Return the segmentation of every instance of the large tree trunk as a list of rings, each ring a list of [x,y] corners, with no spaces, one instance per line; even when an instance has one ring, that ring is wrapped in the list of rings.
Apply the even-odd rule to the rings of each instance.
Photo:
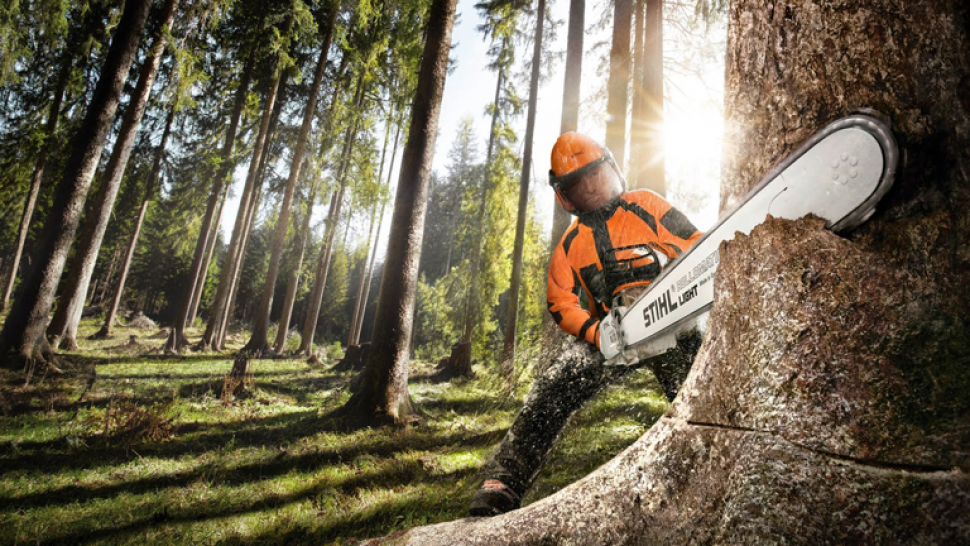
[[[255,46],[251,51],[241,74],[228,127],[219,165],[214,177],[212,189],[207,201],[206,208],[188,277],[190,285],[194,285],[200,272],[209,233],[213,226],[213,219],[223,188],[226,178],[231,170],[231,159],[240,120],[256,62],[256,51]],[[187,286],[183,294],[169,338],[165,345],[166,352],[179,353],[187,343],[184,333],[185,325],[194,293],[195,286]]]
[[[56,133],[65,92],[71,72],[71,63],[65,60],[59,73],[53,98],[49,111],[45,131],[44,143],[38,155],[32,175],[30,189],[25,203],[24,210],[18,232],[17,243],[2,299],[0,303],[0,312],[5,310],[12,294],[24,249],[28,232],[36,205],[37,198],[39,194],[48,157],[56,139]]]
[[[118,282],[102,328],[94,337],[103,339],[111,336],[111,329],[117,316],[118,308],[120,304],[136,246],[147,211],[148,205],[155,195],[157,185],[161,172],[162,161],[177,109],[177,105],[173,104],[169,111],[159,146],[156,152],[150,177],[146,185],[144,193],[128,244]]]
[[[606,145],[612,153],[617,165],[623,170],[627,138],[626,126],[631,64],[631,46],[630,42],[633,0],[615,0],[612,40],[610,56],[607,106]]]
[[[50,354],[50,348],[44,335],[56,290],[74,237],[90,184],[99,161],[102,149],[116,111],[122,89],[135,54],[151,7],[151,0],[131,0],[126,6],[117,27],[96,87],[84,118],[73,140],[70,155],[33,255],[30,269],[0,333],[0,354],[8,367],[17,367],[24,359],[46,361]]]
[[[638,7],[637,15],[643,14],[643,29],[638,31],[637,38],[642,41],[642,49],[634,87],[637,91],[634,96],[631,142],[631,158],[628,181],[630,188],[652,190],[661,195],[666,195],[665,169],[663,142],[663,107],[664,103],[663,86],[663,0],[643,0],[645,7],[643,11]]]
[[[303,120],[294,151],[289,174],[278,216],[266,278],[251,338],[242,351],[253,355],[271,351],[268,341],[268,330],[274,292],[289,222],[289,216],[293,195],[300,173],[318,98],[319,92],[326,66],[330,45],[329,40],[332,35],[334,22],[337,18],[334,14],[318,59],[313,81],[305,108]]]
[[[873,106],[889,116],[908,160],[874,218],[847,239],[824,230],[819,220],[769,220],[750,235],[723,245],[709,332],[686,383],[667,414],[630,448],[588,477],[535,504],[491,520],[463,520],[394,536],[394,544],[842,544],[970,544],[970,377],[968,373],[970,313],[970,257],[966,249],[970,203],[970,57],[970,5],[944,0],[902,4],[893,0],[823,3],[806,0],[737,0],[730,8],[726,98],[729,138],[725,158],[722,207],[730,206],[782,157],[827,122],[862,106]]]
[[[513,261],[510,284],[508,307],[501,360],[502,374],[509,383],[513,384],[517,321],[518,317],[518,303],[523,264],[524,239],[528,212],[529,185],[533,151],[533,142],[541,61],[543,33],[543,25],[545,17],[545,0],[538,0],[536,25],[527,118],[519,193],[518,211],[513,253]]]
[[[415,94],[411,109],[411,123],[404,153],[390,232],[393,236],[387,252],[372,349],[362,374],[362,387],[340,411],[359,424],[391,423],[404,424],[413,421],[417,414],[408,391],[409,346],[429,182],[442,95],[447,72],[452,30],[456,8],[456,0],[433,0],[429,12],[424,51]]]
[[[138,81],[122,120],[122,124],[104,173],[102,182],[87,213],[87,220],[84,227],[55,313],[47,331],[53,346],[73,350],[77,349],[76,335],[90,282],[108,223],[141,123],[163,54],[166,42],[166,33],[174,18],[180,0],[166,0],[162,10],[151,48],[140,69]]]
[[[108,7],[97,4],[86,10],[84,15],[72,24],[67,40],[63,48],[52,100],[45,126],[44,140],[37,157],[32,175],[30,188],[25,204],[18,233],[16,250],[9,268],[10,273],[5,286],[2,300],[0,300],[0,311],[6,310],[11,298],[23,255],[27,236],[32,220],[49,156],[57,141],[57,130],[66,93],[71,80],[72,73],[80,73],[87,69],[91,56],[77,54],[85,48],[80,45],[91,40],[101,40],[104,29],[99,29],[96,22],[106,15]]]

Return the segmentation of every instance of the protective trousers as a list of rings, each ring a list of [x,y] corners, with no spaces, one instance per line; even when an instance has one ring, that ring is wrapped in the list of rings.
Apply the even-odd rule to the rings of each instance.
[[[522,408],[491,459],[487,462],[482,471],[485,479],[499,479],[521,497],[531,487],[570,417],[590,399],[609,385],[634,369],[644,366],[651,367],[671,401],[688,373],[696,347],[691,346],[686,352],[680,349],[659,358],[633,366],[606,366],[604,358],[594,345],[570,336],[563,348],[550,364],[535,379]]]

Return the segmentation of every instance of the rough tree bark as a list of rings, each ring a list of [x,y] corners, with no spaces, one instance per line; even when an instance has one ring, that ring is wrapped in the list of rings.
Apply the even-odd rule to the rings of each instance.
[[[165,0],[150,49],[140,69],[137,83],[123,117],[122,123],[104,173],[102,182],[91,203],[74,258],[69,268],[56,310],[47,331],[53,347],[77,350],[77,331],[91,279],[103,239],[142,120],[164,51],[168,32],[179,5],[179,0]]]
[[[250,52],[239,81],[220,159],[219,166],[216,171],[208,200],[188,277],[190,284],[195,284],[201,269],[209,232],[213,227],[213,219],[227,176],[231,169],[232,155],[240,120],[256,62],[256,50],[254,46]],[[166,352],[179,353],[188,342],[183,332],[194,293],[194,286],[188,286],[183,294],[170,335],[164,347]]]
[[[509,299],[501,360],[501,373],[511,387],[514,380],[514,367],[519,294],[522,274],[525,230],[528,213],[529,185],[533,151],[533,140],[537,105],[546,1],[538,0],[528,104],[527,120],[521,170],[517,218],[513,252],[513,261],[510,282]]]
[[[152,2],[148,0],[133,0],[126,5],[113,37],[96,87],[84,117],[72,142],[70,155],[65,166],[63,176],[55,192],[55,197],[32,257],[31,266],[22,283],[22,287],[0,332],[0,357],[6,367],[17,368],[23,363],[47,362],[53,354],[44,335],[54,297],[94,173],[97,167],[105,140],[116,111],[129,68],[136,53]],[[27,369],[28,377],[32,371],[32,365]]]
[[[93,336],[96,340],[111,337],[111,329],[117,316],[118,308],[120,304],[136,246],[147,211],[148,205],[154,197],[161,172],[162,161],[177,109],[177,105],[173,104],[169,111],[159,146],[156,152],[150,177],[146,184],[145,191],[132,231],[126,251],[118,282],[102,328]]]
[[[944,0],[904,4],[890,0],[820,2],[816,0],[737,0],[730,7],[726,99],[729,133],[723,181],[724,208],[740,197],[764,172],[825,123],[861,107],[874,107],[889,116],[908,160],[874,218],[846,239],[823,229],[820,220],[771,221],[723,246],[709,331],[685,385],[665,416],[631,447],[586,478],[541,501],[498,518],[447,523],[388,537],[385,544],[442,544],[962,544],[970,542],[970,377],[967,373],[970,315],[970,252],[965,242],[970,226],[970,5]]]
[[[411,109],[411,120],[407,141],[402,158],[402,166],[390,231],[392,238],[387,251],[372,348],[365,367],[361,374],[361,389],[338,411],[357,424],[408,424],[418,416],[408,391],[409,346],[429,183],[441,102],[447,70],[457,0],[434,0],[429,9],[426,39],[417,86]]]
[[[630,42],[633,0],[615,0],[612,39],[609,68],[606,135],[605,145],[612,153],[617,165],[623,170],[627,137],[626,124],[627,120],[627,107],[629,100],[629,91],[631,60],[631,46]]]

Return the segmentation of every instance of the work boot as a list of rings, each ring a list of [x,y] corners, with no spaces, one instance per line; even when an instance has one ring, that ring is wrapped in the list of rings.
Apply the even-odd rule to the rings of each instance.
[[[521,497],[502,482],[495,479],[486,479],[479,490],[472,497],[469,509],[470,515],[478,517],[492,517],[520,508]]]

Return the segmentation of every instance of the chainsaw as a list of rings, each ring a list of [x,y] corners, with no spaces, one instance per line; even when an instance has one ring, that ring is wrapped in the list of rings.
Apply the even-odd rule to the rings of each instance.
[[[678,336],[703,326],[714,299],[714,276],[720,263],[719,244],[739,233],[747,235],[768,216],[793,220],[813,214],[826,220],[826,227],[838,233],[848,232],[865,222],[874,214],[877,204],[891,187],[899,159],[898,147],[889,127],[874,111],[850,115],[833,122],[814,135],[773,169],[685,253],[668,263],[661,273],[637,299],[628,305],[615,305],[600,324],[600,348],[609,365],[632,365],[643,360],[661,355],[675,348]]]

